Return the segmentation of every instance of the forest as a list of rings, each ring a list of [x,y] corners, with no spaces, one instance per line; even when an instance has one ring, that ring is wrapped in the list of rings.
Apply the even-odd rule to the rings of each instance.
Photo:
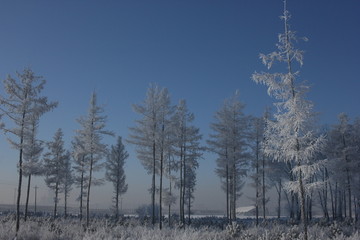
[[[107,118],[104,107],[98,103],[96,91],[92,93],[87,114],[76,119],[79,127],[72,140],[71,149],[65,149],[62,128],[57,129],[51,141],[38,140],[37,134],[42,116],[56,108],[58,104],[42,94],[47,81],[28,68],[4,80],[4,95],[0,97],[1,128],[13,149],[18,152],[17,166],[18,184],[16,199],[16,212],[0,217],[0,239],[306,239],[359,239],[360,195],[360,118],[352,119],[345,113],[339,113],[338,123],[331,126],[319,126],[313,104],[306,96],[311,87],[300,80],[300,68],[303,64],[304,51],[297,48],[298,41],[307,41],[306,37],[300,39],[290,27],[291,16],[284,0],[284,10],[281,17],[285,30],[279,34],[275,52],[259,55],[266,71],[254,70],[251,80],[266,87],[267,93],[274,101],[274,107],[266,109],[262,116],[246,115],[239,91],[235,90],[216,112],[210,126],[212,133],[205,137],[194,123],[195,113],[190,112],[185,99],[173,105],[168,89],[155,84],[151,84],[142,103],[131,105],[138,118],[129,129],[130,136],[118,136],[112,131],[107,129]],[[196,188],[198,167],[205,151],[217,155],[215,173],[221,182],[226,208],[222,217],[210,216],[199,218],[191,217]],[[140,216],[125,216],[120,209],[120,199],[128,190],[124,165],[130,156],[126,149],[128,145],[134,146],[137,158],[148,174],[151,202],[147,211]],[[28,210],[31,181],[33,176],[42,176],[47,186],[54,194],[52,217],[38,216]],[[92,217],[90,206],[93,187],[102,185],[107,180],[113,187],[113,214],[105,218]],[[237,212],[246,182],[250,182],[255,194],[252,199],[254,210],[250,219],[239,218]],[[77,195],[79,214],[75,217],[67,213],[67,200],[71,194]],[[269,192],[275,190],[276,216],[268,216],[267,205],[270,200]],[[102,141],[105,136],[116,137],[116,144],[109,146]],[[21,199],[22,187],[26,188],[25,208],[21,209]],[[60,199],[64,202],[64,214],[58,214]],[[103,178],[97,178],[99,172],[104,174]],[[276,72],[272,69],[276,63]]]

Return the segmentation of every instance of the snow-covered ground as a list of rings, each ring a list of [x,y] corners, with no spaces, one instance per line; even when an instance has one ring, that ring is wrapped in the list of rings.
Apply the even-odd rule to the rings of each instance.
[[[191,226],[183,228],[174,223],[170,229],[165,222],[163,230],[159,230],[157,226],[153,227],[134,218],[123,219],[116,223],[113,222],[108,219],[94,220],[88,230],[76,219],[65,220],[61,219],[53,220],[49,218],[34,218],[29,220],[25,223],[21,221],[21,227],[18,235],[17,240],[73,240],[81,239],[92,240],[104,239],[135,240],[200,240],[204,239],[225,240],[237,239],[252,240],[279,240],[302,239],[302,235],[301,226],[295,225],[288,222],[278,222],[273,220],[265,223],[261,223],[258,227],[252,222],[245,223],[241,220],[231,225],[226,225],[222,218],[207,218],[195,219]],[[359,232],[354,224],[336,223],[327,223],[319,221],[319,222],[310,226],[309,231],[309,239],[331,239],[340,240],[344,239],[353,240],[359,240],[360,236]],[[7,216],[5,217],[0,217],[0,240],[14,239],[15,222],[13,216]]]

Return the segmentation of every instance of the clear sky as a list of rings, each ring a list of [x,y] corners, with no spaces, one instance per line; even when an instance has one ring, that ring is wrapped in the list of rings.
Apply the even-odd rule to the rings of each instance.
[[[108,128],[127,139],[129,127],[134,126],[134,120],[140,118],[132,111],[131,104],[142,102],[149,84],[154,82],[169,89],[174,105],[182,98],[187,100],[189,108],[195,115],[197,125],[206,139],[209,133],[209,125],[224,99],[239,89],[242,101],[246,104],[245,113],[260,116],[266,107],[271,105],[273,100],[267,96],[265,87],[257,85],[249,79],[254,71],[267,71],[258,58],[259,54],[274,51],[278,33],[282,32],[283,24],[279,17],[282,13],[282,0],[186,0],[182,1],[168,0],[141,1],[125,0],[120,1],[78,0],[53,1],[45,0],[2,0],[0,6],[0,79],[30,66],[36,74],[44,76],[47,81],[44,92],[51,100],[59,101],[59,107],[43,117],[40,123],[39,138],[49,141],[59,126],[64,130],[66,147],[70,148],[70,142],[78,125],[75,119],[86,114],[91,93],[94,89],[98,94],[98,102],[105,105],[105,110],[109,118]],[[288,8],[292,15],[291,26],[299,35],[308,37],[310,41],[298,44],[305,52],[304,65],[301,70],[301,79],[308,81],[312,88],[308,96],[315,104],[315,110],[320,112],[320,124],[334,124],[339,112],[346,112],[352,117],[359,116],[360,90],[359,76],[360,36],[360,2],[356,0],[288,0]],[[207,153],[199,166],[195,208],[223,209],[225,205],[224,195],[220,189],[219,178],[214,174],[216,156]],[[123,208],[136,208],[139,204],[151,202],[147,190],[150,186],[150,178],[136,158],[133,147],[127,145],[130,156],[126,165],[126,171],[129,189],[123,200]],[[17,179],[16,167],[18,153],[10,147],[2,133],[0,139],[0,203],[13,203]],[[94,188],[91,206],[107,208],[111,203],[112,191],[110,183],[103,186]],[[32,185],[39,185],[39,204],[52,204],[52,195],[38,176]],[[247,205],[251,190],[247,190],[245,195],[239,205]],[[74,188],[70,205],[77,206],[74,198],[79,192]],[[115,138],[105,138],[106,143],[115,144]]]

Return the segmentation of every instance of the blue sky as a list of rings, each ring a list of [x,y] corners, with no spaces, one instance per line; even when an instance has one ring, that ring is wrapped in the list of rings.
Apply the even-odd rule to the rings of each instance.
[[[187,100],[190,111],[194,112],[197,124],[206,139],[209,133],[209,125],[224,99],[239,89],[242,101],[246,104],[245,113],[260,116],[266,106],[270,106],[273,100],[267,96],[265,87],[257,85],[250,79],[253,72],[266,70],[258,58],[259,54],[274,51],[278,33],[282,32],[283,24],[279,18],[282,12],[282,0],[204,1],[196,0],[174,1],[110,1],[81,0],[73,1],[36,1],[4,0],[0,6],[0,80],[26,67],[30,67],[39,75],[43,75],[47,82],[44,92],[51,100],[59,101],[59,107],[41,119],[39,137],[49,141],[57,128],[61,127],[64,131],[67,148],[78,126],[75,119],[86,113],[91,92],[95,90],[98,94],[99,103],[105,105],[105,110],[109,118],[108,128],[124,138],[128,137],[128,127],[134,126],[134,120],[139,117],[132,111],[131,104],[142,102],[149,84],[154,82],[169,89],[174,105],[182,98]],[[359,82],[360,28],[360,2],[356,0],[288,0],[288,8],[292,15],[291,26],[299,35],[309,37],[309,42],[298,44],[305,52],[304,65],[301,69],[301,79],[308,81],[312,88],[308,96],[315,104],[315,110],[320,113],[319,119],[322,124],[334,124],[339,112],[346,112],[352,117],[359,116],[358,109],[360,86]],[[220,189],[219,179],[214,173],[216,156],[207,153],[200,163],[195,208],[220,209],[224,207],[224,196]],[[150,200],[146,190],[149,186],[150,178],[137,160],[132,146],[127,146],[130,154],[126,168],[129,190],[124,197],[124,208],[133,208]],[[17,181],[16,170],[17,152],[10,148],[5,137],[0,135],[0,203],[13,203],[13,194]],[[93,206],[106,207],[110,206],[112,190],[108,184],[102,187],[95,187],[92,202]],[[51,203],[51,195],[40,177],[33,183],[40,186],[39,193],[42,204]],[[106,143],[115,144],[115,138],[105,138]],[[248,200],[244,197],[240,205],[246,205]],[[71,204],[76,205],[74,199]]]

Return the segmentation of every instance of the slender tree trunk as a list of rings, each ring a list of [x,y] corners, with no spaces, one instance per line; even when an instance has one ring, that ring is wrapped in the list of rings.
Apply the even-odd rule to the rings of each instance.
[[[351,197],[352,199],[351,190],[351,183],[349,169],[347,169],[347,180],[348,184],[347,182],[348,197],[349,213],[349,218],[352,219],[352,202]]]
[[[119,174],[117,177],[117,181],[115,195],[116,193],[115,198],[115,212],[116,210],[115,217],[116,221],[120,220],[119,219]]]
[[[255,187],[256,191],[255,202],[256,222],[256,226],[258,226],[259,220],[259,202],[258,204],[259,198],[259,142],[258,138],[257,136],[256,146],[256,156],[255,175]],[[258,132],[257,130],[256,137],[257,135],[258,137]]]
[[[303,183],[302,174],[302,173],[300,170],[299,177],[300,190],[301,202],[301,217],[303,222],[304,232],[304,240],[308,240],[308,224],[305,209],[305,191]]]
[[[278,219],[280,218],[281,214],[281,196],[282,186],[281,179],[279,179],[279,183],[278,198]]]
[[[346,189],[344,189],[342,197],[343,197],[343,201],[344,211],[344,217],[347,218],[347,208],[346,193]]]
[[[153,167],[152,184],[152,224],[154,227],[155,223],[155,189],[155,183],[156,165],[156,144],[154,139],[153,144]],[[155,136],[153,136],[154,138],[155,140]]]
[[[237,221],[236,220],[236,191],[237,193],[236,188],[236,166],[237,165],[233,164],[233,220]]]
[[[171,198],[172,196],[172,187],[171,174],[170,159],[169,160],[169,179],[170,177],[169,184],[169,191]],[[168,226],[171,227],[171,200],[168,206]]]
[[[28,179],[27,194],[26,198],[25,211],[24,221],[27,221],[28,210],[28,206],[30,193],[31,177],[31,174],[29,174]]]
[[[91,152],[90,157],[90,165],[89,178],[87,191],[86,208],[87,217],[86,220],[86,226],[89,227],[90,217],[90,194],[92,178],[93,162],[93,155]]]
[[[59,191],[58,183],[56,183],[55,190],[55,195],[54,204],[55,202],[54,209],[53,218],[55,219],[57,216],[57,211],[58,195],[58,189]]]
[[[329,183],[330,196],[331,204],[332,215],[332,219],[335,220],[335,215],[336,217],[335,211],[334,198],[333,194],[332,185],[333,184]]]
[[[229,210],[230,212],[229,205],[229,165],[228,160],[227,147],[225,150],[226,166],[226,215],[228,223],[230,223],[230,215]]]
[[[259,196],[258,175],[259,171],[258,167],[259,169],[258,162],[256,165],[256,177],[255,181],[256,181],[255,185],[256,191],[255,203],[256,217],[256,226],[258,226],[259,220],[259,208],[258,204]]]
[[[82,170],[81,174],[80,187],[80,215],[79,213],[80,217],[79,215],[80,219],[80,223],[82,221],[83,213],[83,195],[84,179],[84,173]]]
[[[265,192],[266,188],[265,183],[265,157],[263,154],[262,161],[262,195],[263,193],[262,197],[263,213],[263,220],[267,219],[266,218],[266,197]]]
[[[180,216],[180,222],[183,223],[183,219],[182,218],[183,214],[182,209],[183,204],[182,203],[182,197],[183,193],[182,195],[183,187],[183,148],[181,145],[180,152],[180,189],[179,202],[180,206],[179,204]]]
[[[17,203],[16,210],[16,236],[18,232],[20,227],[20,203],[21,195],[22,177],[23,172],[22,174],[23,150],[24,135],[24,131],[25,119],[26,111],[23,111],[22,118],[21,129],[20,138],[20,142],[19,161],[19,178],[17,192]],[[24,97],[27,98],[27,95]]]
[[[188,225],[192,224],[191,223],[191,191],[189,186],[188,188]]]
[[[68,192],[66,187],[65,186],[64,193],[64,217],[66,220],[67,216],[67,204]]]
[[[163,150],[162,150],[160,162],[160,189],[159,206],[159,218],[160,216],[159,223],[159,228],[161,231],[162,227],[162,216],[163,218],[162,213],[162,192],[163,176]]]
[[[186,169],[186,146],[184,145],[183,162],[183,184],[182,199],[182,213],[183,225],[185,228],[185,201],[186,181],[186,174],[187,176]],[[184,144],[186,142],[185,138],[184,140]]]

